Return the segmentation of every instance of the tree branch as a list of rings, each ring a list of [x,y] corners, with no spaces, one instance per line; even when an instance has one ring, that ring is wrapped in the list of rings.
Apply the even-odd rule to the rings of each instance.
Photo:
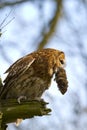
[[[42,42],[40,42],[37,49],[41,49],[44,48],[44,47],[47,43],[50,37],[52,36],[55,31],[56,26],[60,17],[62,9],[62,0],[56,0],[57,4],[57,9],[55,13],[54,17],[50,23],[50,28],[49,32],[45,33],[43,37]]]
[[[4,2],[0,3],[0,8],[3,8],[8,6],[12,6],[23,3],[30,1],[28,0],[16,0],[18,1],[13,1],[9,2],[8,0],[8,2]]]
[[[2,129],[6,129],[5,128],[6,123],[15,122],[17,118],[18,118],[22,119],[21,118],[25,119],[27,118],[31,118],[35,116],[38,116],[49,115],[49,112],[51,112],[51,109],[45,107],[47,106],[45,105],[49,104],[43,101],[31,100],[33,101],[22,101],[20,104],[16,101],[18,100],[1,100],[0,103],[0,121],[1,125],[0,123]]]

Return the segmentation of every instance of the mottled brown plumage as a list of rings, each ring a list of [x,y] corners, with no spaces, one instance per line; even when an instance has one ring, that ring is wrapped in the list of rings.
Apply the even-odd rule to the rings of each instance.
[[[1,99],[6,99],[19,98],[21,96],[25,96],[30,99],[40,98],[45,90],[48,89],[51,83],[51,80],[53,76],[57,71],[59,67],[63,67],[64,66],[65,56],[63,52],[58,50],[52,49],[41,49],[43,50],[36,51],[23,57],[18,60],[12,65],[9,68],[6,72],[8,74],[5,80],[4,81],[4,87],[0,94]]]

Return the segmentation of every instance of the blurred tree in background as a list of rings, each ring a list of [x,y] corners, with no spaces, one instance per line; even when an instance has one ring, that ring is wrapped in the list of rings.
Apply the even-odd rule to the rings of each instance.
[[[51,87],[43,96],[46,100],[48,100],[53,111],[51,116],[39,118],[39,117],[29,120],[25,120],[18,128],[13,124],[9,124],[9,129],[15,130],[16,129],[26,130],[30,129],[43,130],[49,129],[50,130],[63,130],[61,129],[68,130],[87,130],[87,75],[86,77],[87,69],[87,39],[86,41],[87,35],[87,0],[0,0],[0,24],[10,11],[12,12],[5,22],[14,17],[16,18],[4,28],[1,30],[2,35],[0,38],[0,74],[4,80],[4,76],[3,74],[8,67],[15,61],[22,56],[31,52],[37,49],[46,48],[46,47],[60,49],[64,51],[66,55],[67,65],[66,69],[67,71],[67,75],[69,83],[69,88],[67,94],[62,96],[59,92],[54,81]],[[1,29],[1,25],[0,28]]]

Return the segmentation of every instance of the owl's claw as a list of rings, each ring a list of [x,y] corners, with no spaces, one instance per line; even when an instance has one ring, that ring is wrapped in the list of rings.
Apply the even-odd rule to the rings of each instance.
[[[20,105],[21,101],[22,100],[26,100],[28,98],[25,96],[20,96],[17,100]]]

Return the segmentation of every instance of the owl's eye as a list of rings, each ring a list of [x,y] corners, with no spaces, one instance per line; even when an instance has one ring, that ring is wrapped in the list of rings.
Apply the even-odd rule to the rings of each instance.
[[[61,64],[64,64],[64,61],[62,60],[60,60]]]

